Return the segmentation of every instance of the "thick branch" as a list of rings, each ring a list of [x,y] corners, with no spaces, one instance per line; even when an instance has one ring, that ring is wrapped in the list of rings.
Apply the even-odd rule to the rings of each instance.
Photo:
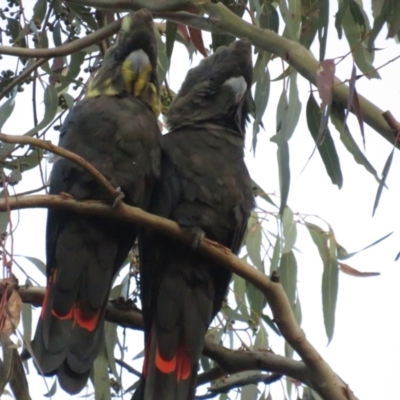
[[[98,170],[86,160],[76,154],[65,149],[52,144],[51,142],[45,141],[27,136],[9,135],[4,134],[0,133],[0,141],[7,143],[19,144],[24,145],[29,145],[41,148],[48,151],[58,155],[71,161],[75,163],[84,169],[90,174],[98,181],[100,185],[104,187],[111,195],[114,198],[120,195],[120,194]]]
[[[304,332],[297,324],[287,297],[277,278],[273,280],[237,257],[228,249],[217,243],[204,239],[199,245],[197,251],[202,254],[206,255],[254,285],[264,294],[273,313],[274,319],[280,331],[287,341],[300,356],[307,367],[310,378],[310,384],[324,399],[341,400],[348,400],[348,388],[333,371],[307,339]],[[32,195],[34,196],[10,197],[0,200],[0,211],[6,211],[8,207],[12,210],[18,209],[40,207],[59,207],[80,213],[96,215],[109,218],[114,218],[132,222],[140,225],[149,226],[188,245],[192,244],[192,236],[182,229],[173,221],[147,213],[138,208],[128,206],[121,202],[114,209],[100,202],[92,201],[79,202],[65,196],[49,195]]]

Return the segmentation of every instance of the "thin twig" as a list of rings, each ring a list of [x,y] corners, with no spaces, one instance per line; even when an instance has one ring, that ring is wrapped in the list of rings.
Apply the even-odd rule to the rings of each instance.
[[[11,143],[25,145],[29,145],[41,148],[51,152],[67,159],[75,163],[84,169],[89,173],[110,193],[112,197],[116,197],[120,196],[120,192],[115,190],[115,189],[109,182],[94,166],[84,159],[76,154],[53,144],[49,142],[34,138],[26,136],[22,136],[8,135],[0,133],[0,141],[7,143]]]

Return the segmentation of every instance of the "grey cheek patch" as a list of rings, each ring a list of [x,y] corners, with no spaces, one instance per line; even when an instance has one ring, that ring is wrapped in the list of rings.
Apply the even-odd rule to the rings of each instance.
[[[235,99],[236,103],[240,102],[247,89],[247,85],[245,80],[243,76],[238,76],[240,77],[234,77],[230,78],[224,82],[223,86],[229,86],[233,91],[235,95]]]

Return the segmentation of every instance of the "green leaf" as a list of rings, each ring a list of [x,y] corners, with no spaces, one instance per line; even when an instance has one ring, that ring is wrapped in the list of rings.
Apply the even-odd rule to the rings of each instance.
[[[15,95],[13,95],[13,96],[6,100],[0,107],[0,132],[2,129],[4,124],[10,116],[12,113],[15,106]],[[4,147],[4,143],[3,146],[1,147]]]
[[[324,264],[329,260],[330,254],[327,241],[328,237],[326,232],[324,231],[318,226],[311,223],[306,222],[305,224],[309,232],[314,243],[317,247],[320,254],[322,260]]]
[[[283,289],[284,289],[286,294],[293,309],[295,304],[296,297],[297,279],[297,264],[296,259],[293,252],[291,251],[282,255],[278,271]]]
[[[79,51],[71,54],[70,61],[68,68],[67,74],[65,75],[65,79],[61,80],[59,85],[57,85],[57,92],[59,93],[69,86],[70,83],[78,76],[81,71],[81,67],[84,61],[86,55],[84,51]],[[56,74],[58,79],[63,76],[60,74]]]
[[[252,188],[255,195],[261,197],[261,198],[269,203],[274,206],[277,207],[275,203],[273,201],[259,185],[253,180],[252,181]]]
[[[294,220],[292,210],[286,206],[283,214],[282,221],[283,230],[284,244],[282,251],[283,254],[290,252],[293,248],[296,241],[297,235],[297,225]]]
[[[60,95],[64,98],[65,102],[66,103],[69,110],[73,110],[72,109],[74,106],[74,98],[69,94],[65,92]]]
[[[7,231],[8,224],[9,220],[9,217],[8,212],[4,211],[5,212],[0,212],[0,235]],[[7,196],[8,198],[9,194],[7,188],[0,190],[0,198],[4,198]]]
[[[26,31],[24,31],[18,20],[19,19],[11,18],[7,18],[7,27],[13,41],[13,44],[19,47],[26,47],[26,41],[25,37],[26,35]]]
[[[261,244],[262,238],[261,225],[259,221],[257,212],[253,211],[252,212],[249,218],[247,227],[246,244],[247,251],[251,261],[260,271],[264,273],[264,269],[263,264],[261,257]]]
[[[33,9],[33,15],[32,19],[34,23],[40,25],[44,19],[46,14],[47,8],[47,1],[45,0],[37,0],[37,1]]]
[[[22,309],[21,314],[22,318],[23,334],[24,340],[29,343],[31,341],[32,337],[32,304],[22,303]]]
[[[246,293],[250,306],[251,315],[249,323],[253,329],[258,326],[262,312],[266,304],[266,298],[255,286],[250,283],[246,281]]]
[[[355,161],[359,164],[363,166],[367,171],[373,175],[377,182],[380,182],[377,172],[360,149],[357,144],[350,132],[349,128],[345,122],[345,114],[344,109],[338,102],[333,102],[332,104],[330,117],[333,124],[339,133],[342,142],[346,148],[353,156]]]
[[[342,187],[343,179],[341,171],[339,158],[337,154],[335,146],[328,127],[326,127],[321,138],[319,137],[320,125],[322,114],[321,110],[316,101],[312,93],[311,92],[307,105],[306,111],[308,128],[315,142],[327,172],[333,184],[335,184],[340,188]]]
[[[302,318],[302,311],[300,301],[298,294],[297,293],[297,297],[296,302],[294,306],[294,314],[296,321],[297,322],[299,326],[301,326]]]
[[[257,386],[258,385],[252,384],[244,386],[241,390],[241,400],[257,400],[258,396],[258,391]]]
[[[61,28],[60,23],[61,22],[57,21],[54,26],[53,29],[53,41],[55,46],[58,47],[62,45],[61,34]]]
[[[279,7],[281,15],[285,23],[285,28],[282,36],[291,40],[298,41],[300,28],[301,14],[301,2],[296,0],[288,0],[290,4],[287,4],[287,0],[279,1]]]
[[[340,260],[346,260],[361,252],[366,250],[376,245],[384,240],[393,234],[393,232],[390,232],[390,233],[373,242],[373,243],[368,245],[360,250],[354,252],[348,253],[342,246],[338,245],[337,244],[338,250],[338,254],[337,258]]]
[[[242,278],[237,275],[234,275],[234,294],[236,302],[237,306],[238,304],[239,313],[248,320],[250,320],[250,315],[249,315],[246,303],[245,295],[246,291],[246,281]]]
[[[264,29],[270,29],[277,33],[279,32],[279,15],[275,7],[270,2],[266,1],[263,4],[260,15],[258,13],[260,27]]]
[[[258,79],[255,86],[255,94],[254,99],[256,110],[256,114],[253,126],[253,139],[252,143],[254,154],[256,150],[257,140],[257,136],[260,130],[260,127],[263,127],[262,120],[265,111],[267,106],[269,97],[270,89],[270,76],[268,68],[266,68],[267,63],[267,59],[266,55],[264,51],[260,51],[258,55],[257,61],[260,72]]]
[[[382,4],[375,4],[378,2],[374,1],[372,3],[373,14],[375,18],[372,30],[371,30],[368,41],[368,48],[371,52],[374,47],[374,43],[376,38],[380,32],[384,25],[386,21],[388,21],[393,10],[393,5],[392,1],[388,0],[382,0]],[[380,6],[379,11],[377,10],[377,6]]]
[[[282,130],[284,134],[285,140],[290,140],[298,124],[299,119],[301,111],[301,103],[299,99],[299,95],[297,83],[297,72],[293,72],[290,77],[289,102],[288,102],[284,120],[282,122]]]
[[[49,391],[45,394],[44,395],[45,397],[49,397],[50,398],[55,395],[55,394],[57,390],[57,379],[55,379]]]
[[[379,204],[380,199],[383,189],[384,186],[393,160],[395,148],[394,146],[386,162],[382,173],[382,177],[379,185],[378,188],[373,208],[373,212],[372,215],[374,216],[376,210]]]
[[[43,149],[35,148],[29,152],[26,156],[16,156],[13,161],[8,162],[8,161],[4,163],[4,167],[21,173],[34,168],[40,163],[43,158]]]
[[[278,328],[275,323],[268,315],[262,314],[261,317],[268,326],[279,336],[281,336],[281,334]]]
[[[58,106],[58,95],[56,89],[52,86],[48,85],[44,92],[44,101],[45,109],[44,116],[41,122],[39,122],[37,126],[33,128],[23,135],[27,136],[32,136],[39,131],[47,126],[54,118],[56,114]]]
[[[328,34],[329,18],[330,17],[329,12],[329,0],[320,0],[319,18],[318,31],[318,37],[320,45],[319,60],[320,61],[324,60],[325,58],[326,46]]]
[[[39,271],[45,276],[46,276],[46,266],[44,263],[44,262],[37,258],[29,256],[20,255],[16,255],[14,256],[21,257],[22,257],[26,259],[36,266]]]
[[[300,40],[299,41],[305,48],[309,49],[314,40],[321,22],[321,13],[320,7],[323,5],[322,2],[313,2],[309,0],[302,0],[302,19]]]
[[[369,79],[376,78],[380,78],[379,74],[375,69],[373,65],[374,55],[374,51],[369,51],[364,39],[366,33],[365,20],[359,5],[353,0],[349,0],[351,5],[347,10],[343,18],[343,26],[347,40],[348,40],[350,48],[353,49],[354,59],[357,66],[366,76]],[[361,22],[361,17],[357,18],[361,14],[363,17]],[[356,16],[357,21],[354,18]]]
[[[97,30],[98,26],[96,21],[94,17],[93,18],[94,13],[90,12],[90,8],[83,6],[78,4],[68,3],[68,8],[74,12],[70,13],[75,17],[75,22],[79,24],[79,21],[74,14],[76,13],[78,17],[82,19],[88,25],[91,30]]]
[[[324,268],[322,280],[322,295],[323,309],[324,323],[326,332],[328,339],[328,345],[333,337],[334,332],[335,318],[335,313],[337,300],[338,288],[338,277],[339,271],[338,264],[337,260],[333,257],[329,257],[327,261],[324,264]]]
[[[271,261],[270,272],[270,274],[277,270],[281,253],[281,248],[280,243],[281,241],[279,236],[277,236],[275,244]]]
[[[106,321],[104,325],[106,351],[108,362],[110,369],[114,376],[116,380],[119,380],[119,376],[117,371],[115,359],[114,354],[114,349],[118,341],[117,330],[117,326],[115,323],[111,323]]]
[[[398,1],[394,1],[392,0],[393,10],[389,17],[388,22],[389,26],[388,35],[389,39],[394,37],[400,33],[400,4]]]
[[[93,372],[93,385],[95,389],[95,400],[111,400],[110,382],[108,372],[108,363],[106,348],[104,342],[101,347],[100,351],[93,364],[92,370]]]
[[[276,135],[269,140],[278,144],[277,156],[278,160],[279,178],[281,199],[280,206],[279,214],[282,215],[286,206],[289,194],[290,184],[290,162],[289,149],[288,142],[282,139],[282,135]]]
[[[268,334],[266,330],[263,325],[261,323],[258,331],[256,335],[256,338],[254,342],[253,349],[254,351],[258,351],[269,348],[268,347]]]

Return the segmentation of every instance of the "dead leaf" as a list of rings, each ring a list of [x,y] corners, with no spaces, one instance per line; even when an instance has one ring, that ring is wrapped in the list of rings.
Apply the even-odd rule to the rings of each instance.
[[[206,51],[203,40],[202,35],[202,30],[190,27],[188,28],[189,30],[190,38],[195,47],[204,57],[208,57],[207,51]]]
[[[381,274],[378,272],[362,272],[355,269],[346,264],[340,263],[339,262],[340,270],[340,271],[351,276],[358,277],[367,277],[378,276]]]
[[[335,72],[335,64],[333,59],[327,59],[319,63],[319,66],[317,71],[316,80],[318,90],[321,101],[321,108],[324,109],[331,102],[332,94],[331,94],[334,82]]]
[[[18,326],[20,321],[22,306],[22,300],[20,296],[16,290],[13,290],[11,295],[8,300],[6,304],[6,308],[3,312],[4,320],[4,324],[2,330],[5,333],[9,336],[14,333],[15,330]]]

